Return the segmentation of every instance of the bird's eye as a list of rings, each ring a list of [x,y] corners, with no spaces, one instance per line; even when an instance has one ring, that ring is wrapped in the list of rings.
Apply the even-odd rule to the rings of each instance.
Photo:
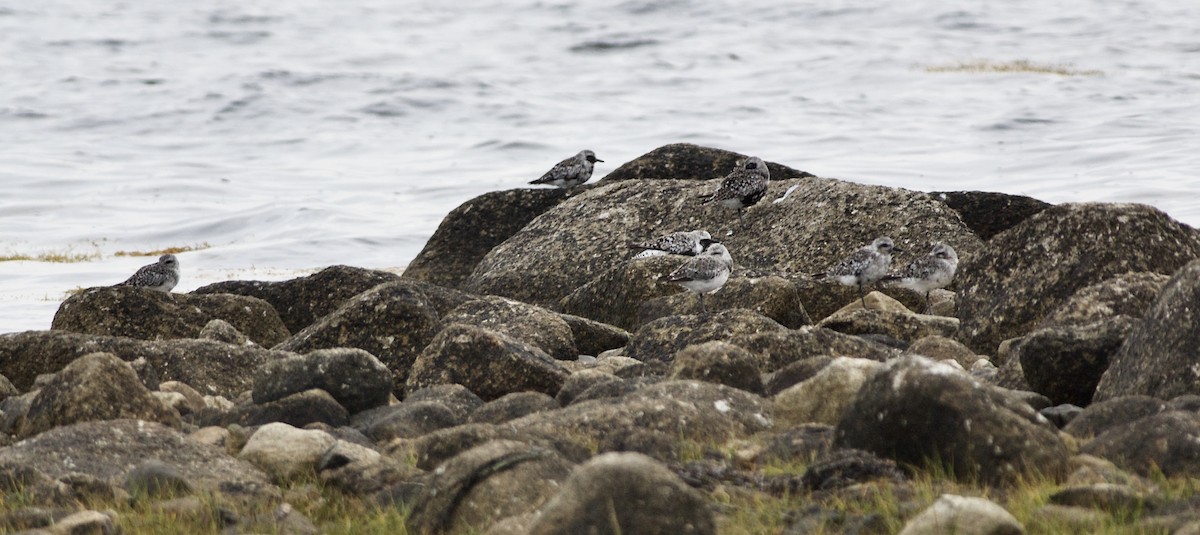
[[[757,169],[757,163],[755,162],[748,162],[745,166],[746,169],[750,170]]]

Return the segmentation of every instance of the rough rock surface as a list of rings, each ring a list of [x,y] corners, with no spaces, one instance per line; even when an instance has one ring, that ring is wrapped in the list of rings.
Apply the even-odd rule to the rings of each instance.
[[[1143,476],[1149,476],[1158,469],[1167,477],[1182,476],[1194,478],[1200,476],[1200,442],[1196,439],[1200,434],[1200,413],[1172,410],[1137,420],[1127,425],[1112,428],[1098,436],[1082,448],[1080,452],[1110,460],[1120,467]]]
[[[237,294],[260,298],[273,306],[290,332],[297,333],[321,317],[334,311],[350,298],[383,283],[396,281],[399,277],[392,273],[341,265],[328,267],[313,275],[279,282],[251,281],[224,281],[204,286],[193,291],[192,294]]]
[[[508,517],[532,512],[552,497],[571,471],[571,465],[552,450],[514,441],[492,441],[466,451],[440,466],[417,498],[407,524],[415,533],[464,533],[470,530],[486,530],[490,525]]]
[[[719,178],[708,181],[664,180],[626,180],[612,182],[579,194],[546,212],[485,256],[464,286],[475,293],[500,295],[543,306],[552,306],[579,286],[628,258],[628,249],[615,245],[680,229],[705,229],[721,238],[732,253],[736,272],[781,275],[819,272],[848,253],[846,244],[868,243],[879,235],[889,235],[902,246],[941,241],[953,244],[960,255],[968,257],[982,245],[950,208],[925,193],[825,179],[807,178],[772,180],[766,198],[777,199],[792,186],[799,186],[781,203],[762,202],[748,210],[742,220],[720,206],[699,204],[699,197],[719,188]],[[856,225],[845,225],[847,213],[856,214]]]
[[[23,424],[18,429],[18,437],[30,437],[57,427],[88,421],[120,419],[124,418],[145,420],[176,426],[180,425],[179,415],[157,400],[140,381],[130,365],[111,354],[95,353],[79,358],[67,366],[44,385],[33,398]]]
[[[785,425],[795,425],[809,423],[837,424],[846,408],[852,403],[859,390],[869,377],[882,365],[874,360],[838,357],[824,367],[814,376],[784,390],[774,397],[776,418]]]
[[[934,360],[953,360],[968,370],[982,357],[973,352],[963,344],[951,338],[934,335],[918,338],[905,350],[904,355],[920,355],[928,357]]]
[[[1025,531],[1024,527],[1014,516],[999,505],[984,498],[959,496],[944,494],[931,506],[909,521],[901,531],[899,535],[1024,535]]]
[[[258,428],[251,436],[237,457],[253,464],[277,480],[282,481],[294,478],[315,470],[322,457],[336,444],[337,439],[324,431],[299,429],[284,423],[271,423]]]
[[[539,392],[518,392],[505,395],[478,408],[471,415],[469,421],[473,423],[487,423],[496,424],[503,423],[530,414],[562,408],[554,398]]]
[[[634,333],[624,355],[650,363],[667,363],[672,362],[676,353],[690,345],[713,341],[723,341],[740,336],[775,331],[785,332],[787,329],[773,320],[747,310],[737,309],[706,315],[672,316],[658,319],[644,325]]]
[[[931,193],[934,197],[940,199],[957,212],[968,227],[983,240],[988,241],[994,236],[1024,221],[1030,217],[1053,205],[1030,197],[991,192],[969,191]]]
[[[128,362],[145,360],[138,372],[143,382],[153,387],[161,381],[178,381],[192,386],[205,394],[233,397],[252,386],[254,371],[265,362],[288,357],[290,353],[247,346],[235,346],[213,341],[184,339],[160,341],[146,341],[129,338],[79,334],[59,331],[29,331],[20,333],[0,335],[0,369],[21,390],[31,389],[38,375],[56,372],[78,357],[95,352],[111,353]]]
[[[228,294],[195,295],[160,292],[141,288],[116,286],[91,288],[76,293],[61,303],[52,322],[51,329],[88,334],[128,337],[149,340],[159,340],[181,338],[198,338],[202,329],[212,320],[220,319],[229,323],[256,343],[266,347],[272,346],[287,338],[290,333],[273,307],[265,301],[252,297]]]
[[[689,346],[677,353],[674,362],[672,379],[691,379],[722,384],[760,395],[764,392],[759,363],[760,359],[739,347],[722,341],[711,341],[706,343]]]
[[[788,328],[794,328],[811,324],[795,285],[782,277],[774,276],[754,277],[732,276],[725,286],[705,299],[706,307],[710,313],[724,310],[747,309],[772,319]],[[660,297],[645,302],[638,308],[638,324],[644,324],[658,318],[674,315],[699,313],[699,299],[695,293],[684,290],[669,296]]]
[[[1085,407],[1091,402],[1098,383],[1108,367],[1110,359],[1122,346],[1129,332],[1134,328],[1135,321],[1125,315],[1081,326],[1044,328],[1036,330],[1023,337],[1013,344],[1010,350],[1010,358],[1018,358],[1026,380],[1031,389],[1047,396],[1056,404],[1069,403]]]
[[[1200,394],[1200,330],[1200,321],[1200,259],[1191,262],[1174,274],[1145,314],[1141,322],[1133,327],[1121,349],[1117,351],[1097,387],[1094,399],[1100,401],[1123,395],[1141,394],[1167,399],[1186,394]]]
[[[441,331],[416,359],[407,380],[408,390],[440,384],[461,384],[487,402],[512,392],[536,391],[551,395],[556,394],[568,375],[567,371],[554,359],[538,348],[487,329],[468,325],[452,324]]]
[[[568,314],[560,314],[560,318],[568,324],[573,334],[574,340],[579,352],[584,355],[596,356],[605,351],[623,347],[628,344],[631,334],[622,328],[585,318]]]
[[[437,430],[462,424],[466,419],[442,403],[430,401],[407,401],[402,404],[391,406],[372,420],[363,431],[373,440],[379,443],[398,438],[416,438]]]
[[[1164,274],[1148,272],[1129,272],[1104,280],[1081,289],[1043,320],[1042,327],[1059,326],[1079,326],[1123,316],[1139,320],[1155,300],[1171,277]]]
[[[1143,395],[1117,397],[1089,405],[1066,425],[1063,430],[1067,433],[1082,439],[1089,439],[1116,427],[1123,427],[1138,420],[1160,413],[1167,409],[1167,405],[1161,400]]]
[[[385,365],[368,352],[349,348],[315,350],[307,355],[291,357],[268,362],[256,371],[252,393],[253,402],[260,404],[277,400],[292,394],[315,388],[321,389],[333,396],[347,411],[354,413],[386,404],[392,389],[391,373]]]
[[[687,143],[676,143],[660,147],[621,165],[603,178],[600,184],[605,184],[615,181],[638,179],[660,179],[707,180],[723,177],[750,156],[726,150],[695,145]],[[772,162],[765,162],[773,180],[810,177],[814,175]]]
[[[565,189],[524,188],[489,192],[467,201],[447,214],[419,254],[409,264],[401,276],[405,280],[419,280],[451,288],[459,288],[481,259],[493,248],[527,225],[534,218],[566,199],[569,194]]]
[[[1089,284],[1131,271],[1172,273],[1193,258],[1200,256],[1200,237],[1195,230],[1172,219],[1160,211],[1146,205],[1085,203],[1058,205],[1047,209],[993,238],[989,246],[975,254],[964,255],[956,282],[958,289],[958,317],[963,321],[957,337],[978,353],[993,354],[1000,342],[1029,332],[1079,290]],[[1037,278],[1028,277],[1029,273],[1039,273]]]
[[[346,347],[362,349],[375,356],[386,365],[393,375],[396,392],[400,392],[415,358],[437,333],[441,326],[437,310],[424,293],[411,282],[401,281],[377,286],[348,300],[338,309],[326,315],[277,346],[276,349],[304,353],[319,349]]]
[[[938,316],[915,314],[907,311],[899,312],[871,309],[854,308],[840,310],[820,321],[816,326],[851,335],[879,334],[906,341],[912,341],[928,336],[952,337],[959,327],[959,319]]]
[[[554,358],[562,360],[575,360],[579,354],[570,325],[556,313],[543,308],[499,297],[489,296],[467,302],[446,314],[441,320],[447,325],[457,323],[485,328],[532,345],[539,348]]]
[[[901,351],[858,337],[844,334],[825,328],[807,326],[799,329],[769,331],[743,335],[733,338],[731,342],[765,358],[767,371],[778,370],[792,363],[823,356],[840,356],[885,361],[900,355]]]
[[[570,533],[716,534],[716,523],[703,495],[690,487],[664,466],[646,456],[634,453],[608,453],[596,457],[577,468],[563,484],[562,489],[540,512],[529,531],[530,535],[544,535]]]
[[[908,465],[920,467],[932,461],[945,463],[956,477],[975,478],[990,484],[1010,484],[1021,477],[1039,474],[1052,478],[1065,477],[1067,451],[1055,428],[1026,403],[993,387],[980,384],[955,367],[920,357],[908,356],[889,361],[865,383],[837,426],[836,446],[863,449]]]
[[[228,411],[216,410],[204,410],[189,421],[204,426],[227,426],[235,423],[244,426],[258,426],[277,422],[299,427],[320,423],[335,427],[346,426],[349,422],[349,412],[328,393],[319,389],[310,389],[258,404],[250,404],[240,405]]]
[[[441,403],[454,412],[456,417],[465,420],[474,411],[485,404],[484,400],[463,385],[457,384],[438,384],[409,391],[404,399],[405,402],[416,402],[427,401]]]
[[[607,269],[600,272],[562,298],[557,305],[564,312],[627,329],[635,329],[640,325],[639,312],[642,304],[653,299],[678,293],[678,286],[656,282],[659,276],[669,273],[687,260],[683,256],[667,255],[634,260],[619,261]]]
[[[174,467],[195,489],[257,495],[278,493],[265,474],[250,464],[229,456],[218,448],[194,442],[178,431],[156,423],[137,420],[105,420],[59,427],[0,450],[0,465],[11,463],[36,469],[55,479],[74,473],[87,474],[115,485],[124,485],[129,472],[150,458]]]

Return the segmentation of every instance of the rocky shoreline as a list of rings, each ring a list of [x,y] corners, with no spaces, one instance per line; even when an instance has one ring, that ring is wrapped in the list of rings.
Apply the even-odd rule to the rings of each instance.
[[[680,143],[658,148],[583,188],[506,190],[480,196],[453,210],[402,276],[343,265],[285,282],[227,281],[177,295],[119,286],[84,290],[63,302],[49,330],[0,335],[0,492],[6,495],[0,530],[36,533],[116,533],[117,515],[86,506],[103,499],[159,504],[202,515],[187,496],[214,496],[222,511],[213,529],[316,533],[323,529],[289,506],[290,483],[307,479],[384,508],[402,509],[410,533],[738,533],[736,504],[757,496],[792,497],[782,533],[891,533],[893,526],[878,515],[849,512],[831,505],[886,490],[907,533],[1023,533],[1040,525],[1090,527],[1119,517],[1135,532],[1200,534],[1200,495],[1166,492],[1164,481],[1200,479],[1200,233],[1149,206],[1130,204],[1049,204],[1018,196],[979,192],[927,193],[820,178],[772,162],[768,196],[741,218],[697,202],[743,155]],[[952,291],[936,290],[930,315],[921,294],[881,283],[861,307],[856,289],[809,277],[850,249],[883,234],[918,255],[932,242],[951,243],[962,259]],[[710,314],[700,315],[696,295],[653,281],[682,262],[676,255],[634,260],[624,244],[673,231],[702,228],[727,245],[736,263],[727,285],[705,300]],[[998,497],[1033,480],[1055,489],[1029,520],[1016,518]],[[930,473],[961,484],[961,493],[922,502],[911,489]],[[260,518],[238,507],[248,502],[275,511]]]

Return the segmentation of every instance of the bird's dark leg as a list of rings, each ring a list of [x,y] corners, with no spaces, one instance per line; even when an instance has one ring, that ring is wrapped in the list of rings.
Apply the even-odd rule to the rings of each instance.
[[[925,314],[929,314],[931,311],[931,305],[930,292],[927,291],[925,294],[926,301]]]
[[[699,300],[702,313],[702,315],[707,315],[707,311],[705,305],[704,298],[704,294],[702,293],[698,293]]]
[[[861,284],[857,286],[860,294],[860,299],[863,309],[867,308],[865,304],[865,296],[863,287]]]

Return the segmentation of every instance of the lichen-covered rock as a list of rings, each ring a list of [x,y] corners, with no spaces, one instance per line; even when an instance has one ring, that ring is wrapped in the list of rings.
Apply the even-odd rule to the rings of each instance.
[[[795,285],[782,277],[774,276],[755,277],[733,276],[719,291],[706,298],[707,309],[711,312],[734,309],[747,309],[772,319],[790,329],[811,324]],[[698,313],[699,299],[693,292],[681,291],[672,295],[652,299],[639,306],[638,323],[642,324],[666,316]]]
[[[859,390],[866,381],[882,364],[873,360],[839,357],[831,362],[812,377],[787,388],[774,397],[776,418],[784,425],[795,425],[809,423],[837,424],[846,408],[852,403]]]
[[[993,238],[988,247],[973,255],[965,255],[956,282],[958,289],[958,317],[963,320],[957,337],[978,353],[993,354],[1001,341],[1026,334],[1082,288],[1092,283],[1131,271],[1172,273],[1193,258],[1200,256],[1200,237],[1195,230],[1172,219],[1157,209],[1145,205],[1084,203],[1058,205],[1045,210]],[[1038,277],[1030,278],[1028,273],[1037,273]]]
[[[375,356],[391,370],[396,391],[400,392],[416,357],[437,333],[441,326],[437,310],[422,291],[409,282],[395,282],[377,286],[348,300],[338,309],[324,316],[279,345],[275,349],[300,353],[305,353],[320,349],[347,347],[361,349]]]
[[[469,421],[473,423],[480,423],[499,424],[531,414],[561,408],[560,404],[554,398],[539,392],[516,392],[498,398],[476,409],[471,415]]]
[[[74,473],[86,474],[117,486],[124,485],[130,472],[148,459],[154,459],[171,466],[196,490],[260,496],[277,495],[279,491],[270,482],[265,474],[250,464],[227,455],[220,449],[194,442],[178,431],[160,424],[139,420],[107,420],[80,423],[56,428],[0,450],[0,465],[26,466],[38,470],[55,479]]]
[[[418,497],[407,520],[408,527],[415,533],[464,533],[470,530],[485,530],[491,525],[505,518],[535,511],[555,494],[573,466],[552,450],[519,442],[498,440],[486,443],[466,451],[447,461],[435,471]]]
[[[544,535],[574,533],[706,534],[717,534],[716,523],[703,495],[691,488],[664,466],[650,458],[636,453],[607,453],[596,457],[574,470],[563,484],[562,489],[541,511],[530,528],[529,535]]]
[[[1158,470],[1167,477],[1185,476],[1194,478],[1200,476],[1200,441],[1195,440],[1200,434],[1200,414],[1185,411],[1171,410],[1136,420],[1129,424],[1110,428],[1082,447],[1081,452],[1110,460],[1120,467],[1143,476],[1149,476]]]
[[[626,356],[650,363],[670,363],[678,351],[690,345],[713,341],[723,341],[764,332],[777,331],[788,331],[785,327],[770,319],[748,310],[736,309],[708,315],[671,316],[658,319],[644,325],[635,332],[626,350]]]
[[[524,188],[489,192],[469,200],[448,213],[420,252],[405,269],[401,277],[407,280],[419,280],[450,288],[459,288],[478,263],[489,251],[525,226],[537,216],[566,199],[569,194],[565,189]]]
[[[457,418],[466,420],[472,412],[484,405],[485,401],[465,386],[458,384],[437,384],[409,391],[404,399],[405,402],[419,402],[426,401],[439,403],[452,410]]]
[[[337,439],[324,431],[299,429],[284,423],[270,423],[259,428],[253,433],[237,457],[253,464],[278,481],[287,481],[308,473],[315,473],[318,464],[322,458],[336,443]]]
[[[1053,205],[1030,197],[993,192],[969,191],[931,193],[934,197],[940,199],[957,212],[968,227],[985,242],[995,236]]]
[[[979,480],[989,484],[1010,484],[1034,474],[1058,479],[1066,475],[1067,451],[1055,428],[1026,403],[995,388],[978,383],[956,367],[913,355],[890,360],[862,386],[853,403],[845,411],[837,426],[836,446],[863,449],[895,460],[902,464],[919,467],[931,462],[944,463],[956,477]]]
[[[813,377],[836,358],[829,356],[818,356],[794,362],[764,376],[764,389],[767,396],[772,397],[790,387]]]
[[[196,338],[206,340],[216,341],[239,346],[254,343],[248,337],[227,321],[220,319],[212,319],[202,327]]]
[[[487,402],[509,393],[523,391],[536,391],[552,395],[556,394],[568,375],[562,365],[537,347],[480,327],[458,324],[452,324],[443,329],[417,357],[407,381],[408,390],[440,384],[461,384]]]
[[[1135,421],[1160,413],[1167,409],[1167,405],[1162,400],[1142,395],[1116,397],[1089,405],[1066,425],[1063,430],[1067,433],[1082,439],[1089,439],[1114,428],[1125,426]]]
[[[279,422],[298,427],[302,427],[316,423],[320,423],[336,427],[349,425],[349,412],[324,390],[310,389],[262,403],[241,405],[227,411],[217,410],[204,410],[194,419],[197,424],[205,426],[237,424],[250,427]]]
[[[732,343],[766,359],[766,371],[778,370],[792,363],[823,356],[839,356],[884,361],[901,355],[899,350],[855,336],[844,334],[825,328],[807,326],[799,329],[789,330],[778,330],[740,335],[731,339]]]
[[[580,354],[596,356],[605,351],[623,347],[628,344],[630,333],[621,328],[586,318],[569,314],[559,314],[572,330],[574,340]]]
[[[1200,321],[1200,260],[1195,260],[1176,272],[1149,308],[1140,322],[1133,327],[1121,349],[1117,351],[1097,387],[1094,400],[1101,401],[1122,395],[1141,394],[1166,399],[1185,394],[1200,394],[1200,329],[1196,329]]]
[[[726,150],[700,146],[688,143],[675,143],[662,146],[621,165],[603,178],[601,184],[622,180],[643,179],[709,180],[724,177],[749,156]],[[773,180],[810,177],[815,175],[772,162],[765,162]]]
[[[983,498],[943,494],[934,504],[910,520],[901,531],[900,535],[1023,535],[1025,531],[1024,526],[1010,513],[998,504]]]
[[[149,340],[160,340],[180,338],[199,338],[202,329],[212,320],[220,319],[229,323],[250,339],[263,346],[270,347],[287,338],[290,334],[274,308],[265,301],[252,297],[228,294],[195,295],[160,292],[134,287],[114,286],[91,288],[75,293],[61,304],[52,321],[51,329],[88,334],[128,337]]]
[[[1160,293],[1165,284],[1172,278],[1168,275],[1149,272],[1130,272],[1113,277],[1080,289],[1064,303],[1043,320],[1041,327],[1062,326],[1081,326],[1122,316],[1137,319],[1141,318]]]
[[[380,284],[397,281],[400,277],[393,273],[341,265],[336,265],[324,269],[312,275],[280,282],[252,281],[223,281],[198,288],[191,294],[234,294],[256,297],[267,302],[273,306],[290,332],[295,333],[338,308],[347,300]]]
[[[634,260],[622,260],[595,275],[558,301],[558,308],[564,312],[627,329],[636,329],[640,324],[639,311],[642,304],[653,299],[671,295],[679,291],[677,286],[657,282],[658,277],[671,271],[687,260],[685,256],[667,255]]]
[[[953,360],[965,369],[970,370],[981,357],[973,352],[963,344],[951,338],[935,335],[931,335],[916,339],[903,353],[907,355],[920,355],[928,357],[934,360]]]
[[[571,374],[564,382],[554,399],[562,406],[570,405],[581,394],[594,386],[611,383],[622,383],[626,380],[600,370],[586,369]]]
[[[1010,358],[1018,358],[1026,380],[1031,389],[1047,396],[1056,404],[1067,403],[1084,406],[1091,402],[1098,383],[1108,367],[1110,358],[1122,347],[1129,332],[1134,328],[1135,320],[1125,316],[1120,316],[1080,326],[1051,327],[1035,330],[1014,343],[1010,350]]]
[[[26,332],[0,335],[0,370],[11,379],[19,389],[30,389],[38,375],[56,372],[77,358],[95,352],[110,353],[127,362],[142,362],[138,371],[142,381],[153,387],[161,381],[179,381],[194,386],[205,394],[233,397],[251,387],[255,370],[267,361],[289,357],[290,353],[249,346],[235,346],[215,341],[184,339],[157,341],[147,341],[130,338],[79,334],[60,331],[28,331]]]
[[[437,430],[463,424],[465,419],[443,404],[431,401],[406,401],[406,402],[388,407],[373,418],[363,432],[379,444],[397,438],[416,438]]]
[[[166,407],[141,383],[129,364],[110,354],[95,353],[78,358],[49,380],[33,398],[23,423],[18,429],[18,437],[30,437],[57,427],[88,421],[123,419],[141,419],[178,427],[180,422],[178,413]]]
[[[485,256],[463,287],[475,293],[500,295],[541,306],[552,306],[586,281],[627,260],[630,252],[619,244],[680,229],[705,229],[721,238],[732,253],[736,272],[781,275],[819,272],[848,253],[845,244],[867,243],[881,235],[889,235],[902,245],[940,241],[953,244],[961,256],[968,257],[982,245],[948,206],[924,193],[817,178],[772,180],[766,198],[777,199],[792,186],[798,187],[782,202],[762,202],[748,210],[741,220],[720,206],[699,204],[699,197],[719,188],[719,177],[709,181],[673,180],[621,180],[602,185],[571,198],[543,214]],[[567,310],[572,313],[625,327],[629,326],[609,319]],[[844,224],[847,213],[855,213],[855,225]]]
[[[252,398],[255,403],[261,404],[277,400],[292,394],[315,388],[325,391],[349,412],[354,413],[386,404],[393,387],[391,373],[387,367],[370,353],[359,349],[339,348],[318,350],[305,355],[270,361],[258,369],[255,375]]]
[[[488,296],[462,304],[444,316],[441,320],[447,325],[456,323],[481,327],[527,343],[539,348],[554,358],[561,360],[575,360],[580,353],[574,342],[573,330],[558,314],[543,308],[499,297]]]
[[[911,341],[928,336],[950,337],[958,330],[959,319],[938,316],[915,314],[907,311],[901,312],[873,309],[851,308],[841,310],[820,321],[816,326],[851,335],[879,334],[906,341]]]
[[[674,356],[672,379],[691,379],[721,384],[756,394],[763,395],[763,385],[760,369],[760,358],[737,346],[721,341],[712,341],[686,347]]]

